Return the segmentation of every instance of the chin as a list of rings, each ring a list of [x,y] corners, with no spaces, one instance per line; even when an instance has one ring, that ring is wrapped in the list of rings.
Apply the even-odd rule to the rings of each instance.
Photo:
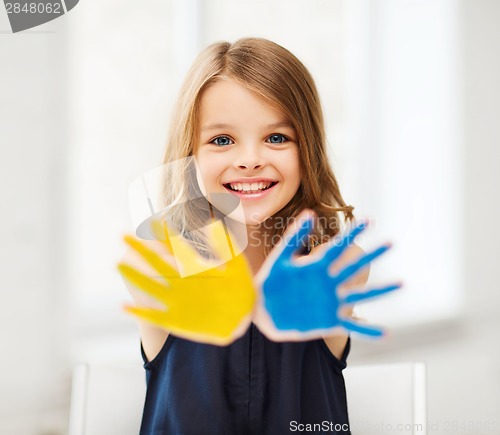
[[[262,223],[267,219],[262,216],[256,215],[249,216],[247,215],[240,215],[236,216],[231,216],[233,219],[248,226],[254,226],[262,224]]]
[[[260,225],[267,220],[271,216],[263,213],[256,213],[254,212],[250,213],[244,212],[240,209],[228,215],[229,218],[240,223],[244,224],[248,226],[255,226]]]

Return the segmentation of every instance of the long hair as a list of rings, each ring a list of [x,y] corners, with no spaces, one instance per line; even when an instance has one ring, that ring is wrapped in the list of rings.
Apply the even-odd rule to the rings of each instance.
[[[254,92],[282,112],[291,123],[296,131],[302,179],[298,190],[290,202],[267,221],[265,227],[272,242],[266,249],[266,254],[281,236],[290,220],[294,218],[305,208],[313,209],[318,216],[314,233],[308,242],[312,245],[323,242],[339,233],[342,223],[353,220],[352,206],[346,205],[340,193],[339,187],[327,157],[323,114],[318,93],[314,81],[305,66],[290,52],[276,43],[260,38],[243,38],[232,44],[225,42],[214,43],[201,52],[188,72],[174,109],[164,156],[164,164],[195,155],[199,139],[199,109],[201,96],[206,89],[222,77],[229,77]],[[200,202],[182,202],[190,196],[202,196],[197,186],[189,181],[178,172],[176,178],[166,181],[164,195],[166,205],[176,204],[180,205],[169,215],[181,233],[191,229],[202,228],[204,220],[213,215],[210,205],[203,206]],[[190,173],[185,167],[183,174]],[[272,225],[280,220],[281,225]]]

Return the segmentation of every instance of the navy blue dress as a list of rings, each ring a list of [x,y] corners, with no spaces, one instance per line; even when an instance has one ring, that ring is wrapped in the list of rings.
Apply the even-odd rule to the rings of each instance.
[[[243,336],[228,346],[201,344],[170,335],[156,358],[148,362],[142,350],[146,370],[147,392],[140,435],[276,435],[297,433],[300,423],[316,429],[313,433],[349,434],[345,386],[342,371],[346,366],[346,360],[350,347],[350,338],[340,361],[331,353],[323,339],[300,342],[277,343],[269,340],[252,324]]]

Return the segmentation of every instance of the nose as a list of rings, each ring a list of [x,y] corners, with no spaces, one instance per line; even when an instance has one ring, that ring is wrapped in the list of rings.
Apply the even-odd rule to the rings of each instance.
[[[239,148],[236,159],[234,163],[237,168],[244,170],[252,170],[261,168],[264,164],[263,160],[258,148],[255,144],[250,144]]]

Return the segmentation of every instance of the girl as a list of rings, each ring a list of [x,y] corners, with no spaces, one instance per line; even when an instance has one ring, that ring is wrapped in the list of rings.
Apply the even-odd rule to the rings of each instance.
[[[313,259],[322,250],[313,248],[338,235],[342,223],[353,220],[352,207],[345,204],[327,159],[322,111],[313,79],[300,61],[283,47],[264,39],[246,38],[231,44],[224,42],[213,44],[201,53],[188,73],[175,108],[164,158],[165,163],[179,161],[191,156],[196,159],[198,180],[187,186],[173,186],[174,179],[169,179],[164,192],[166,205],[177,204],[169,216],[169,221],[183,234],[188,234],[196,247],[203,246],[202,236],[193,236],[221,207],[216,198],[237,198],[241,206],[231,216],[233,222],[244,222],[248,242],[244,254],[254,276],[276,258],[273,249],[291,222],[308,208],[315,212],[315,229],[302,253]],[[214,435],[264,434],[280,435],[308,427],[319,433],[349,433],[345,386],[342,374],[351,345],[347,333],[337,332],[305,341],[278,341],[301,338],[277,333],[270,341],[261,331],[267,330],[266,320],[258,315],[237,340],[226,346],[203,344],[181,338],[144,321],[140,322],[142,349],[148,384],[141,434]],[[210,202],[205,216],[198,201],[179,201],[179,194],[187,198],[191,189],[201,189]],[[360,256],[361,250],[353,244],[333,265],[337,269]],[[366,267],[343,288],[361,287],[367,280],[368,271]],[[144,294],[130,289],[137,304],[145,305]],[[352,310],[345,309],[342,316],[349,317]]]

